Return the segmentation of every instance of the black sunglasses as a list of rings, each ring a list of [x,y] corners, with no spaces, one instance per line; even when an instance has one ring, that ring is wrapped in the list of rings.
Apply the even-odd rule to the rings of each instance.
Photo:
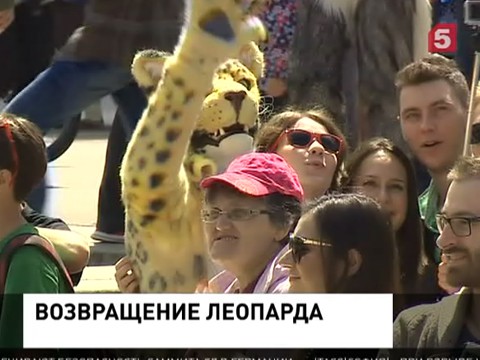
[[[298,264],[305,255],[311,251],[311,246],[318,246],[322,247],[324,246],[331,247],[332,245],[331,243],[319,240],[313,239],[309,239],[296,235],[290,234],[289,239],[289,247],[291,251],[294,262]]]

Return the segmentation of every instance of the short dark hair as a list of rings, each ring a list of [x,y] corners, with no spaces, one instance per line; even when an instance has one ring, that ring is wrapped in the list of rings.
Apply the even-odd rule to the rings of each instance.
[[[263,124],[257,133],[255,139],[255,147],[257,152],[271,152],[277,150],[272,148],[278,138],[284,131],[293,127],[297,121],[303,118],[309,118],[324,126],[330,134],[334,135],[342,139],[343,143],[341,150],[337,155],[337,167],[334,173],[330,190],[338,190],[342,175],[343,163],[348,151],[348,145],[344,135],[340,129],[335,123],[335,121],[326,110],[320,108],[305,110],[292,108],[288,108],[284,111],[273,116],[270,120]]]
[[[396,249],[393,231],[388,217],[373,199],[359,194],[337,194],[324,195],[308,204],[304,213],[312,216],[316,224],[317,231],[322,239],[332,244],[332,256],[325,257],[325,280],[328,292],[343,293],[399,293],[399,275]],[[336,260],[345,260],[350,249],[356,249],[362,256],[362,262],[358,271],[350,277],[344,277],[334,284],[334,272]]]
[[[9,138],[6,127],[0,127],[0,163],[0,169],[5,169],[15,174],[14,191],[14,198],[19,202],[23,202],[37,184],[38,185],[45,176],[48,161],[47,160],[46,147],[42,133],[36,125],[26,119],[10,114],[0,114],[0,124],[6,124],[9,128],[13,139]]]
[[[418,85],[428,82],[439,80],[444,80],[451,86],[462,105],[466,110],[469,100],[469,89],[465,77],[454,61],[438,54],[431,54],[423,58],[407,65],[397,73],[395,83],[399,94],[404,87]]]

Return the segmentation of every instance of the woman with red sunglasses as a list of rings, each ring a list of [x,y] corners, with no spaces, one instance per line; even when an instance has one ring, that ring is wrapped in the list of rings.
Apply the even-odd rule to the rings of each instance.
[[[256,137],[256,152],[274,152],[281,156],[294,168],[298,175],[305,193],[306,201],[323,195],[329,191],[339,190],[344,159],[347,152],[347,144],[344,136],[340,130],[335,124],[335,120],[322,110],[312,110],[304,111],[288,110],[274,116],[261,127]]]

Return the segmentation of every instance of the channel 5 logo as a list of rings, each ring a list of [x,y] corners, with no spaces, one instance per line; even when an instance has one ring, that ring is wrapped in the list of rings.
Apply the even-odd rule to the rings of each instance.
[[[429,48],[429,53],[455,53],[457,50],[457,23],[439,23],[434,26],[430,31],[428,36],[429,36],[428,42]]]

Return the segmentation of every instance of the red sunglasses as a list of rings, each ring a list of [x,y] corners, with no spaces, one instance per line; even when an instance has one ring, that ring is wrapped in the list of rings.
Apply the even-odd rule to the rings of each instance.
[[[343,142],[341,138],[331,134],[322,134],[310,132],[305,130],[297,129],[287,129],[280,135],[272,146],[271,151],[275,150],[283,136],[286,136],[289,144],[290,145],[297,148],[308,148],[315,140],[322,145],[327,152],[333,154],[338,154],[341,150]]]
[[[12,178],[12,182],[10,183],[14,184],[18,171],[18,162],[19,164],[17,149],[16,151],[15,141],[11,130],[11,126],[7,120],[3,120],[5,121],[0,121],[0,129],[5,129],[5,133],[7,138],[11,145],[11,149],[13,160]]]

